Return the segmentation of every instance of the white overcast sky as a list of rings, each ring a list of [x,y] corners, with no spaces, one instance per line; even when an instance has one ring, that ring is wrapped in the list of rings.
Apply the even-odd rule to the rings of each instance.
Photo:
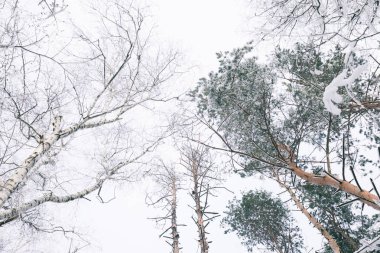
[[[247,1],[237,0],[194,0],[190,1],[180,0],[153,0],[148,2],[153,21],[156,25],[153,38],[165,45],[176,49],[182,53],[185,68],[193,67],[184,76],[179,83],[174,83],[176,90],[186,89],[195,85],[197,80],[216,68],[218,63],[215,56],[215,52],[230,50],[244,45],[250,38],[247,24]],[[105,205],[99,204],[94,201],[87,203],[83,201],[76,206],[75,219],[78,223],[78,228],[88,225],[88,232],[99,248],[89,247],[82,252],[90,252],[96,251],[108,253],[143,252],[169,252],[170,248],[162,239],[157,238],[161,231],[148,217],[152,217],[157,210],[147,208],[144,199],[148,184],[128,185],[117,191],[117,199]],[[199,251],[196,239],[196,228],[190,218],[192,210],[186,206],[191,203],[186,194],[182,192],[180,199],[179,223],[187,223],[187,227],[180,230],[180,241],[183,248],[183,253],[195,253]],[[210,226],[210,238],[213,242],[210,246],[210,252],[222,253],[227,252],[241,253],[248,252],[240,243],[236,236],[232,234],[225,235],[219,225],[220,219]],[[244,180],[235,175],[227,183],[230,189],[237,193],[255,188],[263,188],[269,190],[276,188],[274,184],[250,178]],[[311,227],[306,234],[305,242],[316,249],[321,247],[321,238]],[[228,200],[234,196],[224,191],[220,197],[214,200],[211,210],[223,211]],[[303,227],[307,227],[307,221],[301,217]],[[257,52],[257,56],[263,55]]]
[[[175,90],[179,91],[195,86],[197,80],[218,67],[215,52],[230,50],[242,46],[251,39],[248,31],[247,20],[248,16],[247,1],[239,0],[152,0],[147,2],[152,20],[155,24],[153,39],[169,48],[174,48],[181,52],[184,69],[189,69],[177,83],[173,82]],[[161,231],[148,217],[152,217],[158,211],[146,206],[145,201],[145,192],[153,186],[146,183],[125,185],[116,189],[116,199],[107,204],[100,204],[93,197],[91,202],[82,200],[74,202],[62,207],[56,205],[52,207],[58,219],[66,220],[93,243],[81,251],[87,253],[101,252],[108,253],[153,253],[169,252],[170,248],[162,239],[157,238]],[[180,197],[179,223],[187,223],[187,227],[180,230],[180,241],[183,248],[183,253],[195,253],[199,251],[196,239],[196,228],[190,219],[191,211],[186,204],[191,204],[185,192]],[[236,236],[232,234],[225,235],[219,225],[220,219],[210,226],[210,238],[213,242],[210,246],[210,252],[219,253],[229,252],[240,253],[248,252],[240,243]],[[238,194],[242,191],[258,188],[278,191],[276,185],[251,178],[241,179],[235,175],[228,180],[227,186]],[[305,240],[306,245],[314,247],[314,250],[321,248],[321,237],[310,227],[304,231],[306,235]],[[220,197],[213,200],[211,210],[222,211],[233,195],[227,192],[222,192]],[[47,242],[41,252],[68,252],[60,246]],[[265,47],[254,54],[265,59]],[[302,228],[307,228],[307,220],[300,217]],[[71,11],[80,13],[81,9]]]
[[[180,70],[185,71],[183,75],[170,81],[173,90],[178,93],[184,92],[191,87],[195,87],[197,80],[218,67],[215,53],[243,46],[252,39],[252,22],[248,20],[251,11],[248,7],[249,0],[144,0],[144,5],[149,6],[150,21],[154,26],[152,40],[156,45],[160,45],[164,48],[171,48],[181,53],[180,62]],[[126,183],[115,188],[116,199],[107,204],[102,204],[97,201],[94,194],[89,197],[92,201],[81,200],[61,205],[49,203],[45,205],[54,212],[54,221],[61,221],[64,228],[73,228],[81,234],[83,238],[89,241],[91,245],[82,249],[79,253],[161,253],[170,252],[170,247],[158,235],[163,231],[148,217],[154,217],[160,211],[146,205],[145,198],[147,191],[154,191],[154,184],[148,182]],[[193,204],[185,190],[179,195],[179,205],[178,222],[188,225],[184,228],[180,227],[180,243],[183,248],[182,253],[199,253],[196,228],[191,219],[192,211],[187,205]],[[244,253],[248,252],[241,244],[239,239],[233,234],[224,234],[224,229],[220,227],[220,220],[217,220],[208,227],[210,233],[209,238],[213,242],[210,246],[210,253]],[[255,189],[264,189],[277,193],[281,191],[276,184],[271,182],[252,178],[243,179],[236,175],[231,175],[226,182],[226,187],[233,191],[238,195],[243,191]],[[42,235],[37,242],[33,236],[24,246],[19,245],[20,252],[67,253],[69,248],[66,242],[47,239],[50,235]],[[307,252],[314,252],[322,247],[322,238],[317,232],[299,212],[295,212],[304,236]],[[229,200],[233,199],[233,194],[221,191],[218,198],[211,199],[210,210],[222,213]],[[88,16],[80,6],[81,0],[67,0],[69,7],[67,11],[71,12],[84,23],[89,23]],[[254,50],[254,54],[263,60],[273,47],[274,43],[267,43]],[[178,157],[169,149],[162,149],[162,156],[175,161]],[[106,185],[103,193],[105,198],[113,196],[114,186]],[[10,231],[9,238],[18,241],[18,231]],[[25,250],[25,247],[34,248],[34,251]],[[141,4],[142,0],[135,0],[135,4]],[[149,121],[143,117],[140,121]],[[71,163],[79,163],[79,160]]]

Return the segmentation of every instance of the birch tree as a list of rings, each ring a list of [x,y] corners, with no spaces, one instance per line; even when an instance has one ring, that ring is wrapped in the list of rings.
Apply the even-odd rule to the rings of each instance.
[[[0,221],[1,226],[25,216],[48,202],[58,204],[84,198],[89,194],[96,191],[100,197],[102,186],[109,181],[132,180],[131,177],[141,168],[134,164],[153,150],[164,136],[162,132],[144,139],[138,131],[140,127],[136,122],[138,114],[152,103],[164,100],[160,87],[173,73],[175,54],[169,53],[162,54],[159,50],[155,50],[149,40],[151,31],[146,21],[144,12],[139,7],[124,1],[90,2],[77,2],[87,7],[82,14],[88,19],[90,23],[81,23],[73,12],[78,6],[72,6],[56,1],[12,1],[0,1],[0,109]]]

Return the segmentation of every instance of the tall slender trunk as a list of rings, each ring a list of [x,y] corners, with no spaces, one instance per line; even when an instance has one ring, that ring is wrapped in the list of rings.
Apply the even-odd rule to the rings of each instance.
[[[329,113],[329,120],[327,133],[326,140],[326,149],[325,151],[326,155],[327,169],[330,174],[332,173],[331,167],[330,156],[330,137],[332,121],[332,115],[333,114]]]
[[[175,253],[179,253],[179,235],[177,227],[177,190],[176,179],[174,178],[172,182],[172,197],[173,195],[171,206],[171,227],[172,241],[173,239],[172,246],[172,252]]]
[[[278,176],[276,180],[280,185],[282,187],[289,193],[292,199],[298,208],[306,217],[321,233],[328,242],[329,246],[330,246],[334,253],[341,253],[340,248],[336,241],[320,222],[318,222],[316,218],[310,213],[308,211],[304,206],[290,187],[280,180]]]
[[[209,246],[206,235],[204,219],[203,218],[203,210],[201,204],[201,198],[200,194],[201,194],[199,187],[199,182],[200,178],[198,172],[198,165],[196,161],[193,161],[193,165],[192,172],[194,186],[193,191],[193,196],[195,203],[195,211],[197,216],[197,220],[195,221],[198,228],[198,238],[201,251],[201,253],[208,253],[209,247]]]

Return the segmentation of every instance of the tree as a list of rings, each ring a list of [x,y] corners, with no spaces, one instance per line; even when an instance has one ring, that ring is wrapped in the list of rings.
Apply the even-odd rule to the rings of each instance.
[[[180,248],[178,226],[185,226],[182,224],[178,224],[177,217],[178,196],[178,192],[181,188],[181,183],[180,174],[176,171],[174,166],[169,167],[162,162],[161,170],[156,171],[152,173],[154,180],[158,185],[160,190],[156,194],[158,198],[154,201],[149,201],[148,205],[158,206],[163,209],[166,213],[162,216],[153,218],[157,222],[164,222],[165,225],[167,220],[171,221],[170,222],[170,226],[163,231],[160,235],[161,238],[163,236],[171,241],[166,241],[172,248],[172,253],[179,253]],[[165,235],[170,231],[170,236]]]
[[[278,49],[272,64],[261,65],[256,62],[256,58],[246,56],[253,49],[249,46],[219,55],[220,66],[218,72],[211,72],[208,77],[200,80],[197,88],[190,94],[198,104],[200,120],[210,128],[223,142],[226,147],[212,147],[239,155],[245,167],[244,174],[267,173],[278,168],[310,183],[325,186],[330,186],[348,193],[364,203],[380,211],[379,192],[372,193],[362,188],[356,175],[359,168],[368,173],[378,164],[363,153],[364,148],[373,149],[379,141],[376,132],[380,126],[376,108],[359,109],[353,105],[345,106],[339,118],[325,111],[321,95],[325,87],[338,75],[343,67],[344,55],[339,47],[327,55],[316,51],[314,45],[296,45],[294,50],[284,50]],[[378,101],[376,88],[378,84],[374,75],[356,77],[355,95],[361,99],[370,98]],[[313,173],[312,169],[320,165],[325,166],[322,176]],[[356,65],[362,64],[364,60],[354,56]],[[348,178],[347,167],[350,167],[352,182]],[[339,171],[343,175],[341,180],[335,173]],[[349,102],[352,98],[348,96],[344,98]],[[371,180],[374,190],[376,184]]]
[[[336,240],[326,228],[313,214],[308,211],[304,204],[297,196],[291,186],[287,184],[286,180],[281,180],[279,174],[274,172],[274,177],[281,187],[285,189],[289,194],[294,203],[299,210],[309,221],[322,235],[327,241],[331,249],[334,253],[338,253],[342,252],[341,249]]]
[[[286,37],[292,40],[296,38],[305,42],[312,42],[317,47],[321,49],[325,48],[330,49],[338,44],[342,46],[346,54],[343,67],[340,74],[335,77],[325,88],[323,95],[325,108],[330,112],[336,115],[340,115],[340,109],[335,105],[342,102],[342,98],[337,91],[341,87],[346,88],[346,93],[359,107],[366,108],[366,104],[361,102],[354,96],[351,90],[355,83],[355,77],[368,70],[373,66],[380,65],[376,59],[379,55],[379,51],[377,46],[379,42],[379,0],[354,1],[336,0],[338,1],[319,0],[288,0],[284,1],[280,0],[274,0],[272,1],[250,1],[254,5],[253,9],[260,21],[255,23],[254,29],[260,31],[258,41],[260,42],[267,38],[271,38],[275,40]],[[355,69],[353,66],[354,61],[352,56],[360,53],[367,62]],[[375,107],[380,108],[380,104],[378,102]],[[350,74],[353,78],[349,78]]]
[[[154,102],[163,101],[160,89],[161,84],[173,75],[172,63],[175,59],[175,54],[160,54],[149,43],[150,29],[146,27],[144,13],[137,7],[124,1],[91,2],[88,17],[96,27],[90,27],[86,24],[79,23],[70,13],[70,6],[58,5],[58,1],[42,1],[33,8],[27,9],[38,1],[1,1],[0,10],[0,41],[1,62],[0,87],[0,123],[2,127],[0,131],[0,220],[1,226],[12,221],[38,216],[37,208],[48,202],[55,203],[63,203],[83,198],[92,192],[98,191],[98,195],[107,181],[132,179],[133,171],[140,169],[134,164],[156,148],[165,133],[160,133],[141,139],[134,115]],[[45,9],[41,13],[42,5]]]
[[[181,148],[181,164],[186,169],[185,176],[189,178],[191,183],[191,196],[194,201],[194,205],[193,209],[197,217],[192,217],[193,220],[197,227],[198,233],[198,240],[201,252],[202,253],[209,253],[209,245],[212,241],[208,241],[206,229],[210,222],[220,215],[218,213],[209,211],[210,204],[209,203],[209,196],[213,196],[214,189],[223,188],[214,185],[221,181],[221,179],[216,168],[211,159],[210,154],[208,149],[200,145],[196,145],[189,143]]]
[[[380,237],[375,238],[375,239],[370,241],[366,241],[362,247],[355,252],[356,253],[375,253],[379,251],[380,247]]]
[[[379,220],[379,214],[377,214],[372,217],[359,213],[360,207],[352,203],[343,203],[342,206],[335,206],[335,203],[339,203],[345,197],[343,193],[330,187],[321,187],[316,185],[304,184],[297,187],[300,191],[300,198],[303,203],[307,204],[311,214],[318,219],[321,223],[336,240],[342,252],[352,253],[359,249],[363,239],[371,240],[379,235],[379,231],[377,231],[372,227]],[[323,252],[331,252],[327,246]]]
[[[255,247],[262,245],[267,249],[272,251],[284,253],[291,253],[302,252],[303,248],[303,240],[298,227],[294,225],[294,220],[290,215],[290,211],[279,198],[272,197],[271,193],[260,190],[247,192],[243,194],[241,200],[234,198],[227,207],[226,217],[223,218],[223,224],[229,227],[225,232],[236,232],[251,253]]]
[[[375,0],[357,1],[336,1],[320,0],[316,1],[310,0],[287,0],[285,1],[277,0],[271,1],[251,1],[256,11],[256,16],[260,18],[265,17],[267,22],[259,23],[263,29],[262,37],[284,35],[297,37],[305,34],[316,43],[323,44],[329,41],[333,41],[358,44],[356,43],[364,44],[371,40],[378,40],[378,22],[380,17],[378,13],[379,1]]]

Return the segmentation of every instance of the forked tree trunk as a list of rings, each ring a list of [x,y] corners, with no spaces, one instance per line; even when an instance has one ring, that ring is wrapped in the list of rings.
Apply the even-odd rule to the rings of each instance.
[[[93,123],[86,124],[85,125],[86,121],[81,122],[80,124],[76,124],[66,129],[62,130],[61,127],[62,119],[61,115],[54,118],[52,133],[46,135],[41,138],[40,142],[37,147],[33,150],[32,154],[27,157],[20,166],[15,169],[15,172],[10,178],[0,185],[0,209],[10,197],[17,188],[19,184],[25,180],[28,176],[29,172],[42,156],[52,148],[52,146],[56,144],[58,140],[68,136],[74,133],[79,130],[84,129],[88,129],[93,128],[110,123],[112,123],[118,120],[118,118],[113,119],[109,120],[103,120]],[[68,201],[53,201],[57,203],[67,202]],[[39,203],[47,202],[52,200],[45,200]]]
[[[4,183],[0,188],[0,208],[2,207],[11,195],[16,189],[19,184],[25,179],[29,171],[43,154],[50,150],[51,146],[55,144],[60,137],[61,123],[61,117],[55,117],[53,124],[53,129],[52,133],[42,138],[38,146],[33,150],[32,154],[28,156],[20,166],[16,169],[14,174],[7,180]]]

